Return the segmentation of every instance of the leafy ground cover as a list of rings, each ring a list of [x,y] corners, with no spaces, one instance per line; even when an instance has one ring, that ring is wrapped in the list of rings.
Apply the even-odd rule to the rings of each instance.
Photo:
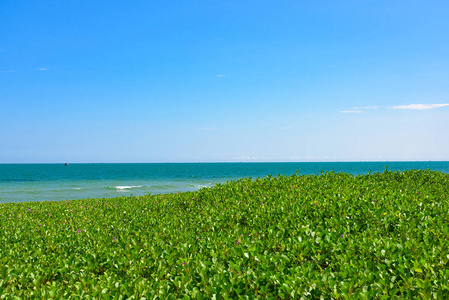
[[[320,175],[267,177],[255,179],[246,178],[193,192],[161,195],[53,202],[0,203],[0,299],[21,298],[182,299],[320,299],[391,299],[398,298],[449,299],[449,174],[425,170],[413,170],[402,172],[386,172],[353,177],[344,173],[324,173]]]

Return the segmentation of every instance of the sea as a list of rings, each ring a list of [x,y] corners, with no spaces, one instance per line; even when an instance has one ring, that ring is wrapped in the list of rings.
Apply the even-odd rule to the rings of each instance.
[[[386,168],[391,171],[403,171],[411,169],[427,169],[449,173],[449,161],[421,161],[415,162],[326,162],[250,163],[122,163],[75,163],[67,165],[63,164],[0,164],[0,202],[58,201],[91,198],[110,198],[123,196],[173,193],[198,190],[202,188],[211,187],[218,183],[223,183],[245,177],[254,179],[268,176],[287,175],[291,175],[297,172],[302,175],[318,174],[329,171],[344,172],[355,175],[360,175],[379,172],[384,172]]]

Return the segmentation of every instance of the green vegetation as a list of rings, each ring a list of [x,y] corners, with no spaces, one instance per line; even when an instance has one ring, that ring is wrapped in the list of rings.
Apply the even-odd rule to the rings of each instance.
[[[344,173],[326,173],[310,176],[282,176],[251,180],[246,178],[197,191],[176,194],[53,202],[6,203],[0,205],[0,298],[61,298],[142,299],[288,299],[293,298],[320,299],[392,299],[396,298],[449,299],[449,174],[431,171],[412,170],[404,172],[386,172],[353,177]]]

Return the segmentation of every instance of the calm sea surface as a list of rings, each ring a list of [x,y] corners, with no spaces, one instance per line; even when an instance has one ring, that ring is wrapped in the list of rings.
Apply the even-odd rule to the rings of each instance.
[[[222,183],[244,177],[256,178],[279,174],[286,175],[294,174],[298,170],[299,174],[318,174],[322,171],[344,172],[356,175],[379,172],[383,172],[387,165],[389,170],[429,169],[449,173],[449,162],[327,162],[325,163],[161,163],[139,164],[71,164],[67,167],[63,164],[0,164],[0,202],[49,201],[89,198],[104,198],[133,195],[139,195],[191,191],[197,190],[203,187],[210,187],[217,183]]]

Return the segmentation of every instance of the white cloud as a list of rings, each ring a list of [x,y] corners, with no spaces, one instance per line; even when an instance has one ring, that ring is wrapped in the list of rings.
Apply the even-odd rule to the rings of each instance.
[[[321,159],[329,159],[329,156],[316,156],[307,155],[303,157],[305,158],[304,159],[318,160]]]
[[[218,74],[220,75],[216,75],[216,77],[226,77],[226,75],[224,74]]]
[[[405,109],[420,110],[431,109],[440,107],[449,106],[449,103],[444,103],[442,104],[414,104],[397,106],[389,107],[392,109]]]
[[[340,113],[363,113],[365,109],[366,110],[374,110],[379,108],[379,106],[365,106],[361,107],[352,107],[351,110],[348,110],[340,111]]]
[[[352,110],[348,111],[340,111],[340,113],[361,113],[364,111],[358,110]]]
[[[45,71],[49,69],[46,68],[39,68],[40,71]]]

